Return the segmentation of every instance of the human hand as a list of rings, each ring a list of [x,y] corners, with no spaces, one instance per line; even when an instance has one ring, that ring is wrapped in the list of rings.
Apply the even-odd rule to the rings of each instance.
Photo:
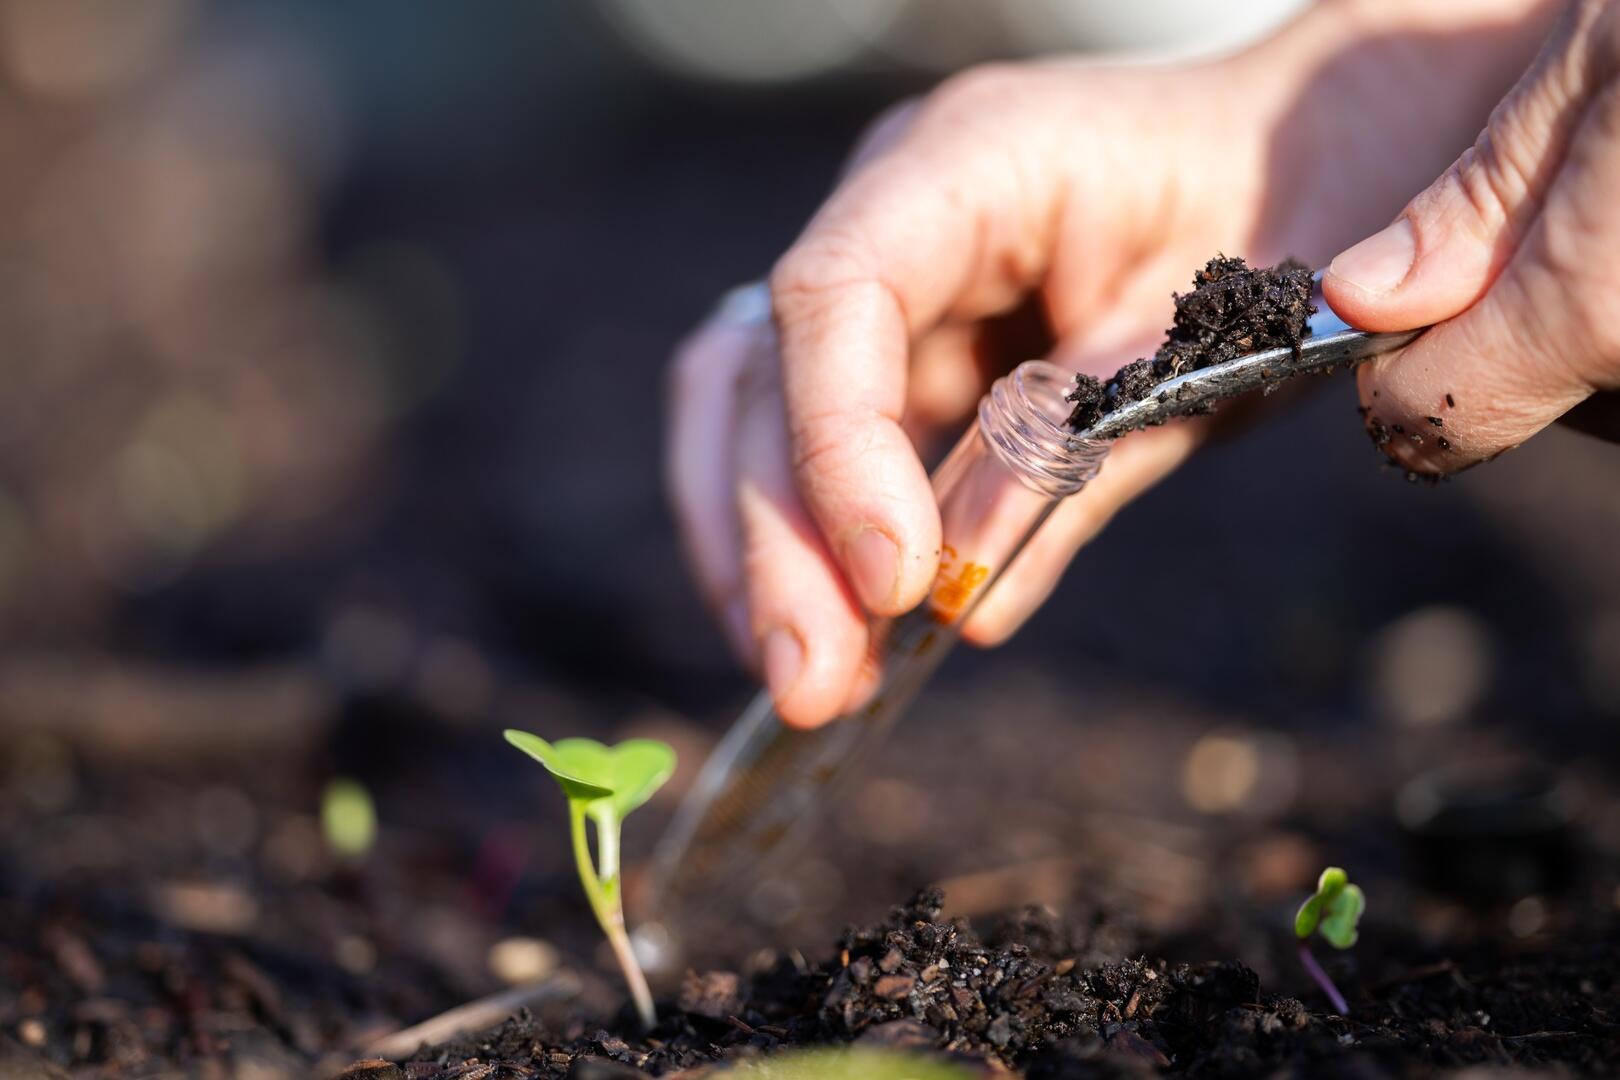
[[[775,326],[719,316],[681,346],[672,376],[668,481],[698,582],[742,659],[762,672],[784,721],[811,727],[854,705],[864,694],[867,613],[897,615],[925,597],[937,569],[941,526],[919,450],[969,414],[991,377],[1046,347],[1007,331],[1042,323],[1057,363],[1101,376],[1153,348],[1169,316],[1170,296],[1217,250],[1271,263],[1288,254],[1320,259],[1437,171],[1527,59],[1523,41],[1486,46],[1448,35],[1420,54],[1398,27],[1335,23],[1347,12],[1406,12],[1407,4],[1324,5],[1262,48],[1227,62],[1191,67],[1119,67],[1050,63],[981,68],[949,81],[924,101],[880,123],[843,182],[776,267],[771,279]],[[1007,637],[1046,597],[1075,551],[1127,502],[1183,461],[1210,428],[1202,419],[1137,433],[1117,443],[1102,474],[1057,511],[963,627],[967,639],[987,644]],[[1371,86],[1386,91],[1388,122],[1368,132]],[[1499,23],[1527,0],[1500,0],[1469,9]],[[1343,151],[1328,163],[1311,142],[1322,139]],[[1411,71],[1429,80],[1413,106]],[[1363,97],[1347,107],[1346,83]]]
[[[1477,141],[1389,226],[1334,258],[1322,288],[1340,317],[1369,330],[1401,330],[1438,322],[1412,345],[1362,367],[1358,380],[1370,427],[1392,458],[1417,473],[1451,473],[1516,446],[1554,421],[1567,416],[1597,434],[1620,438],[1620,409],[1612,392],[1620,389],[1620,4],[1596,0],[1571,3],[1540,56],[1493,114]]]
[[[1171,201],[1169,145],[1156,145],[1156,190],[1103,178],[1100,157],[1077,179],[1084,148],[1113,144],[1122,162],[1140,153],[1119,109],[1088,118],[1073,114],[1086,100],[1108,100],[1115,78],[1010,68],[973,73],[878,126],[846,180],[778,267],[771,284],[782,337],[725,311],[684,346],[676,369],[670,479],[698,578],[743,659],[760,668],[786,720],[809,724],[834,716],[858,697],[868,613],[898,614],[923,598],[935,574],[941,529],[918,446],[961,423],[994,375],[1052,344],[1038,311],[1024,321],[1036,330],[1017,346],[999,341],[996,322],[1060,273],[1076,281],[1048,291],[1046,317],[1067,341],[1069,367],[1084,363],[1073,329],[1083,323],[1100,371],[1129,349],[1143,350],[1159,328],[1140,314],[1161,307],[1176,280],[1158,272],[1151,284],[1130,280],[1139,263],[1132,241],[1154,234],[1154,216]],[[1119,449],[1105,474],[1043,531],[1043,543],[1000,582],[988,606],[1039,584],[1026,568],[1035,559],[1063,562],[1084,527],[1094,532],[1127,494],[1104,498],[1110,487],[1142,488],[1191,449],[1191,431],[1165,428]],[[982,641],[1009,633],[1018,616],[983,607],[964,633]],[[1099,319],[1107,292],[1133,289],[1127,316],[1108,329]],[[1183,240],[1187,267],[1221,244],[1205,221],[1198,237]],[[1086,253],[1078,236],[1104,237],[1104,203],[1112,203],[1118,234]],[[1063,253],[1048,250],[1058,231],[1072,234]],[[1072,198],[1079,204],[1060,224],[1061,205]],[[1079,145],[1061,147],[1065,123]],[[1059,91],[1074,100],[1053,109]]]

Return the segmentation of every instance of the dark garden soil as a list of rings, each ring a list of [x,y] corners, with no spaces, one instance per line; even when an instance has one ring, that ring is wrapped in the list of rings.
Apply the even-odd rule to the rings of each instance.
[[[1215,256],[1195,275],[1193,291],[1176,295],[1173,322],[1155,355],[1128,363],[1106,382],[1081,373],[1068,397],[1074,404],[1068,423],[1075,431],[1085,430],[1101,416],[1125,404],[1145,398],[1163,381],[1256,351],[1300,344],[1311,313],[1312,271],[1299,261],[1287,260],[1274,267],[1250,268],[1241,257]]]
[[[797,955],[763,954],[748,975],[727,971],[688,973],[673,1007],[646,1038],[625,1037],[623,1021],[604,1027],[579,1019],[558,1028],[525,1014],[486,1034],[420,1053],[405,1069],[408,1077],[459,1078],[479,1063],[500,1065],[494,1076],[569,1076],[708,1075],[710,1062],[749,1057],[805,1044],[847,1042],[941,1054],[991,1070],[1014,1069],[1031,1078],[1166,1074],[1205,1077],[1288,1076],[1407,1076],[1471,1063],[1533,1066],[1557,1061],[1597,1075],[1620,1068],[1620,1037],[1610,1017],[1620,1003],[1612,935],[1511,959],[1496,955],[1427,963],[1354,991],[1351,1019],[1324,1013],[1294,998],[1265,991],[1253,970],[1234,960],[1181,964],[1142,958],[1101,961],[1095,946],[1101,913],[1066,921],[1039,907],[994,921],[980,934],[964,919],[942,919],[940,891],[924,890],[881,923],[847,931],[829,959],[810,967]]]
[[[0,1077],[335,1077],[376,1053],[379,1040],[502,988],[486,958],[512,935],[542,935],[570,992],[516,999],[442,1045],[394,1048],[350,1077],[454,1078],[700,1076],[740,1060],[816,1043],[893,1046],[1018,1076],[1432,1076],[1479,1064],[1611,1075],[1620,1069],[1617,861],[1609,830],[1540,836],[1533,847],[1481,848],[1483,878],[1452,858],[1441,877],[1474,883],[1472,896],[1430,892],[1421,882],[1437,853],[1405,841],[1381,808],[1390,762],[1364,738],[1321,733],[1299,764],[1313,778],[1287,820],[1191,822],[1172,812],[1177,783],[1143,783],[1197,740],[1205,716],[1131,694],[1097,696],[1084,723],[1029,689],[1006,683],[925,703],[940,739],[888,749],[848,813],[835,814],[801,865],[811,875],[700,935],[691,968],[661,989],[658,1028],[639,1036],[569,871],[552,792],[494,739],[439,733],[396,711],[386,717],[406,756],[370,783],[387,829],[364,863],[344,864],[322,850],[291,760],[266,747],[250,772],[209,760],[154,770],[77,751],[53,758],[38,743],[8,746],[7,760],[30,765],[0,792],[8,849],[0,865]],[[1351,1000],[1352,1016],[1334,1017],[1293,956],[1289,913],[1327,860],[1349,864],[1371,899],[1360,945],[1346,955],[1317,952]],[[968,870],[841,935],[830,926],[900,891],[920,865]],[[1027,745],[1058,746],[1063,729],[1089,759],[1110,764],[1086,785],[1064,785],[1061,754],[1032,762]],[[1038,804],[1007,794],[992,820],[968,793],[1016,774],[1042,793]],[[975,719],[1006,694],[1025,694],[1013,742]],[[1596,776],[1589,778],[1587,822],[1614,822],[1620,801]],[[844,901],[811,904],[811,880],[842,879]],[[1455,756],[1489,755],[1493,745],[1453,732],[1446,747]],[[329,733],[340,745],[376,721],[368,710]],[[641,730],[691,744],[696,732],[664,722]],[[1145,700],[1156,716],[1153,747],[1135,733]],[[913,800],[929,808],[914,832],[895,832]],[[668,802],[631,839],[645,846]]]

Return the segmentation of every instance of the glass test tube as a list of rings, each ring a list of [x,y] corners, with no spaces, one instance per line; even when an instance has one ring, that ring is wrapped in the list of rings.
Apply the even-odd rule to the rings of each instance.
[[[790,729],[777,717],[769,692],[761,691],[709,758],[655,853],[648,897],[653,917],[667,923],[687,904],[716,902],[715,891],[729,891],[768,875],[773,864],[796,849],[829,792],[884,736],[958,638],[961,625],[1064,497],[1079,491],[1099,471],[1109,443],[1077,440],[1064,424],[1071,406],[1063,399],[1073,376],[1048,362],[1028,361],[995,383],[979,404],[978,420],[935,471],[931,480],[943,523],[940,568],[928,598],[913,611],[895,618],[875,618],[870,622],[868,665],[876,674],[876,688],[863,705],[815,730]]]

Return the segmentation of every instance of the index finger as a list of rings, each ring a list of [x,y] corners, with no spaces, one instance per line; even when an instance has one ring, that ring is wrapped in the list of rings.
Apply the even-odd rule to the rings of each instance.
[[[864,606],[878,614],[896,614],[924,598],[937,566],[940,525],[926,471],[902,428],[910,342],[943,317],[976,319],[1011,308],[1045,271],[1045,230],[1056,184],[1052,169],[1019,169],[1015,153],[959,115],[972,109],[945,98],[943,105],[928,107],[898,146],[853,176],[833,197],[777,267],[771,279],[796,482],[820,529]],[[1031,190],[1037,175],[1049,190]]]

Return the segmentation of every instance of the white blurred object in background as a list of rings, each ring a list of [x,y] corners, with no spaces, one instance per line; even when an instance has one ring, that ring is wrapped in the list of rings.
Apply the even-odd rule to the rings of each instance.
[[[693,77],[748,83],[785,82],[808,78],[845,67],[882,35],[906,7],[906,0],[868,0],[847,4],[826,0],[611,0],[603,6],[630,42],[660,66]]]
[[[1219,3],[1202,0],[1136,0],[1129,4],[1091,0],[1033,0],[995,5],[975,0],[608,0],[603,9],[633,44],[661,67],[693,77],[743,83],[792,82],[855,67],[883,67],[887,63],[945,73],[984,60],[1065,52],[1123,53],[1150,58],[1205,56],[1230,51],[1260,37],[1305,7],[1311,0],[1253,0]]]
[[[1012,28],[1014,39],[1032,54],[1066,49],[1137,54],[1159,58],[1215,55],[1232,51],[1262,37],[1308,6],[1311,0],[1245,0],[1241,2],[1202,0],[1133,0],[1128,4],[1109,0],[1044,0],[996,6]]]

